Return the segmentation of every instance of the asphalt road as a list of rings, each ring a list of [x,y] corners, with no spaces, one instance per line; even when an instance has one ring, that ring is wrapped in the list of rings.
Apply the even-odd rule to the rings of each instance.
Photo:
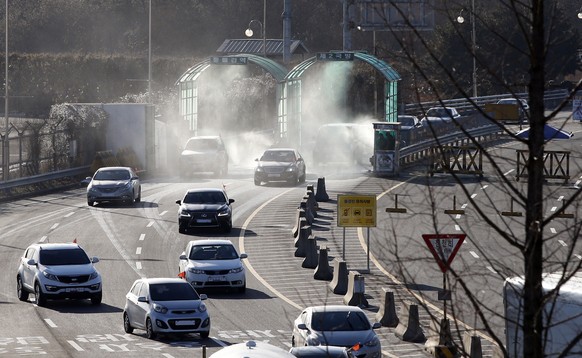
[[[268,342],[284,348],[290,348],[292,323],[303,307],[318,304],[343,303],[343,296],[331,294],[326,281],[313,280],[313,269],[301,268],[302,258],[295,257],[291,231],[295,223],[295,211],[306,191],[305,184],[294,187],[274,185],[254,187],[250,171],[234,168],[226,178],[201,177],[186,183],[175,178],[160,178],[143,183],[142,202],[134,207],[104,205],[88,208],[83,189],[78,189],[0,204],[0,268],[5,274],[1,276],[0,297],[4,325],[0,328],[0,353],[10,356],[41,355],[52,357],[101,357],[111,355],[150,357],[203,357],[203,345],[208,355],[226,345],[254,339]],[[322,203],[313,229],[319,243],[328,246],[330,259],[344,256],[350,270],[361,271],[365,278],[368,306],[364,307],[372,321],[382,304],[385,290],[394,291],[399,314],[405,305],[420,304],[420,321],[426,335],[430,336],[430,317],[443,317],[443,304],[436,295],[442,287],[443,275],[422,239],[423,233],[464,233],[468,236],[450,267],[462,273],[470,289],[475,290],[490,309],[485,313],[501,336],[504,329],[499,315],[503,313],[501,289],[504,278],[520,272],[521,266],[513,248],[475,214],[482,209],[502,228],[519,233],[524,218],[499,216],[499,208],[509,208],[512,204],[503,188],[503,176],[515,181],[515,143],[510,142],[489,150],[499,159],[501,176],[486,174],[482,181],[470,175],[462,177],[466,192],[448,175],[427,176],[422,167],[395,178],[374,178],[363,167],[342,171],[320,168],[309,170],[307,184],[316,184],[318,177],[325,176],[330,202]],[[234,200],[234,230],[227,236],[247,255],[247,293],[207,291],[212,325],[210,338],[202,340],[196,335],[162,337],[159,341],[149,341],[141,330],[129,335],[124,333],[121,316],[125,295],[134,280],[140,277],[176,277],[178,268],[178,257],[188,241],[204,237],[224,237],[219,233],[207,230],[186,235],[178,233],[175,202],[189,187],[224,186]],[[15,276],[20,256],[28,245],[35,242],[67,242],[76,240],[89,254],[101,258],[97,266],[103,276],[104,293],[102,306],[93,306],[88,302],[62,301],[52,302],[46,307],[38,307],[31,302],[19,302],[16,296]],[[378,226],[370,230],[351,228],[344,230],[336,225],[337,194],[376,194],[378,201]],[[555,182],[548,186],[547,206],[549,214],[572,194],[572,188],[581,177],[580,144],[576,139],[556,145],[572,149],[570,183]],[[458,287],[452,281],[453,299],[447,313],[460,319],[455,327],[455,339],[462,339],[463,335],[480,333],[483,327]],[[405,342],[395,336],[393,326],[378,329],[385,357],[429,357],[422,343]],[[582,252],[568,237],[566,228],[572,223],[557,220],[547,227],[550,247],[556,255],[547,267],[559,263],[569,248],[582,258]],[[482,335],[483,356],[491,355],[493,350],[491,339]],[[385,208],[393,207],[397,193],[399,206],[407,209],[406,213],[386,213]],[[465,211],[464,215],[444,214],[454,206]]]

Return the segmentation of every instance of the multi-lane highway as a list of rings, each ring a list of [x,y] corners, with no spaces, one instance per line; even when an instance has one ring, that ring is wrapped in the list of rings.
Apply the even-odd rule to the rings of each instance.
[[[186,183],[172,176],[147,179],[142,185],[142,202],[133,207],[112,205],[87,206],[83,188],[0,204],[0,268],[5,273],[1,276],[0,299],[3,325],[0,329],[0,352],[6,356],[43,355],[53,357],[137,356],[142,357],[202,357],[202,347],[207,346],[207,356],[223,346],[253,339],[268,342],[284,348],[290,348],[292,323],[304,306],[343,302],[343,297],[331,293],[326,282],[313,279],[313,269],[301,268],[302,258],[293,257],[295,249],[291,232],[296,220],[296,209],[306,192],[306,185],[291,187],[280,185],[254,186],[251,169],[233,168],[226,178],[201,177]],[[481,180],[472,176],[461,177],[465,190],[448,175],[427,176],[422,166],[394,178],[375,178],[361,168],[339,171],[327,169],[309,170],[307,184],[316,184],[318,177],[325,176],[330,202],[321,203],[313,229],[319,243],[328,246],[330,258],[344,256],[350,270],[359,270],[364,274],[369,316],[373,321],[387,289],[395,292],[398,313],[404,304],[421,303],[420,320],[427,336],[431,314],[441,318],[444,303],[437,298],[444,277],[422,239],[424,233],[464,233],[468,236],[451,265],[487,307],[485,314],[501,339],[503,333],[501,288],[504,278],[519,273],[523,266],[515,249],[501,239],[501,235],[480,219],[476,210],[483,210],[505,231],[522,235],[524,218],[498,215],[500,210],[509,210],[511,203],[503,184],[503,176],[515,182],[515,142],[508,142],[489,151],[498,159],[501,175],[494,175],[490,165],[485,164],[486,176]],[[156,341],[147,340],[143,332],[123,333],[122,317],[125,294],[135,279],[142,277],[175,277],[178,272],[178,257],[188,241],[206,237],[225,237],[222,233],[207,230],[186,234],[178,234],[176,202],[189,187],[225,187],[234,204],[234,229],[226,237],[247,255],[247,289],[246,293],[210,291],[207,303],[212,321],[211,337],[203,340],[195,335],[162,337]],[[70,242],[75,239],[91,256],[99,256],[97,266],[103,277],[103,303],[98,307],[85,302],[54,301],[43,307],[17,300],[15,275],[20,257],[27,246],[35,242]],[[337,194],[375,194],[378,199],[378,226],[370,230],[350,228],[345,231],[336,225],[336,202]],[[581,177],[579,143],[574,139],[557,145],[571,149],[571,183],[549,182],[546,208],[549,214],[572,194],[574,184]],[[460,318],[454,332],[481,333],[483,328],[456,282],[450,282],[453,298],[448,314]],[[401,341],[392,326],[378,329],[386,357],[425,357],[424,344]],[[582,250],[569,238],[566,228],[572,224],[564,218],[547,227],[548,246],[559,263],[571,249],[576,257],[582,257]],[[484,355],[492,355],[493,345],[488,335],[481,335]],[[407,209],[407,213],[387,213],[384,208],[393,207],[396,193],[400,206]],[[463,215],[444,214],[454,206],[465,211]],[[368,238],[371,251],[369,274],[367,256]]]

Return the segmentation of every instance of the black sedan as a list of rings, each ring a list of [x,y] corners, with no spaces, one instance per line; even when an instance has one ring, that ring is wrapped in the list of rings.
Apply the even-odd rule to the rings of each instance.
[[[201,188],[197,189],[192,189],[188,190],[182,199],[175,202],[179,205],[178,215],[179,233],[185,233],[188,229],[199,228],[219,228],[228,233],[232,228],[232,208],[231,204],[236,201],[233,199],[229,199],[225,191],[221,189],[213,188]]]
[[[273,148],[265,151],[261,157],[256,159],[257,163],[254,176],[254,181],[255,185],[259,185],[263,182],[284,181],[293,185],[305,182],[306,176],[306,166],[303,158],[297,150],[290,148]]]

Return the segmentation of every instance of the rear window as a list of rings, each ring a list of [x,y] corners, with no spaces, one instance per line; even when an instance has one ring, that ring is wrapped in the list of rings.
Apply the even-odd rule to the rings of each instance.
[[[167,301],[190,300],[198,300],[199,296],[189,283],[185,282],[183,283],[178,282],[174,283],[170,283],[150,284],[149,288],[150,294],[150,298],[155,301]]]
[[[57,265],[79,265],[88,264],[91,262],[88,256],[82,249],[77,248],[75,249],[68,249],[46,250],[41,250],[39,256],[39,260],[41,264],[46,266]]]

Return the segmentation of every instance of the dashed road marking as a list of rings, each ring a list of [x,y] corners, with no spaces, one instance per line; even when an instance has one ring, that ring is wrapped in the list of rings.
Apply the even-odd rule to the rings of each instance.
[[[67,341],[75,350],[80,351],[84,351],[84,349],[79,345],[75,342],[70,340],[67,340]]]
[[[139,241],[143,241],[145,238],[145,234],[141,234],[139,238]]]
[[[136,255],[140,255],[142,250],[142,247],[137,247],[136,251]]]
[[[53,328],[57,328],[57,325],[50,319],[44,319],[47,324],[51,327]]]
[[[49,230],[53,230],[57,228],[59,225],[59,223],[54,223],[56,224],[53,224]]]

